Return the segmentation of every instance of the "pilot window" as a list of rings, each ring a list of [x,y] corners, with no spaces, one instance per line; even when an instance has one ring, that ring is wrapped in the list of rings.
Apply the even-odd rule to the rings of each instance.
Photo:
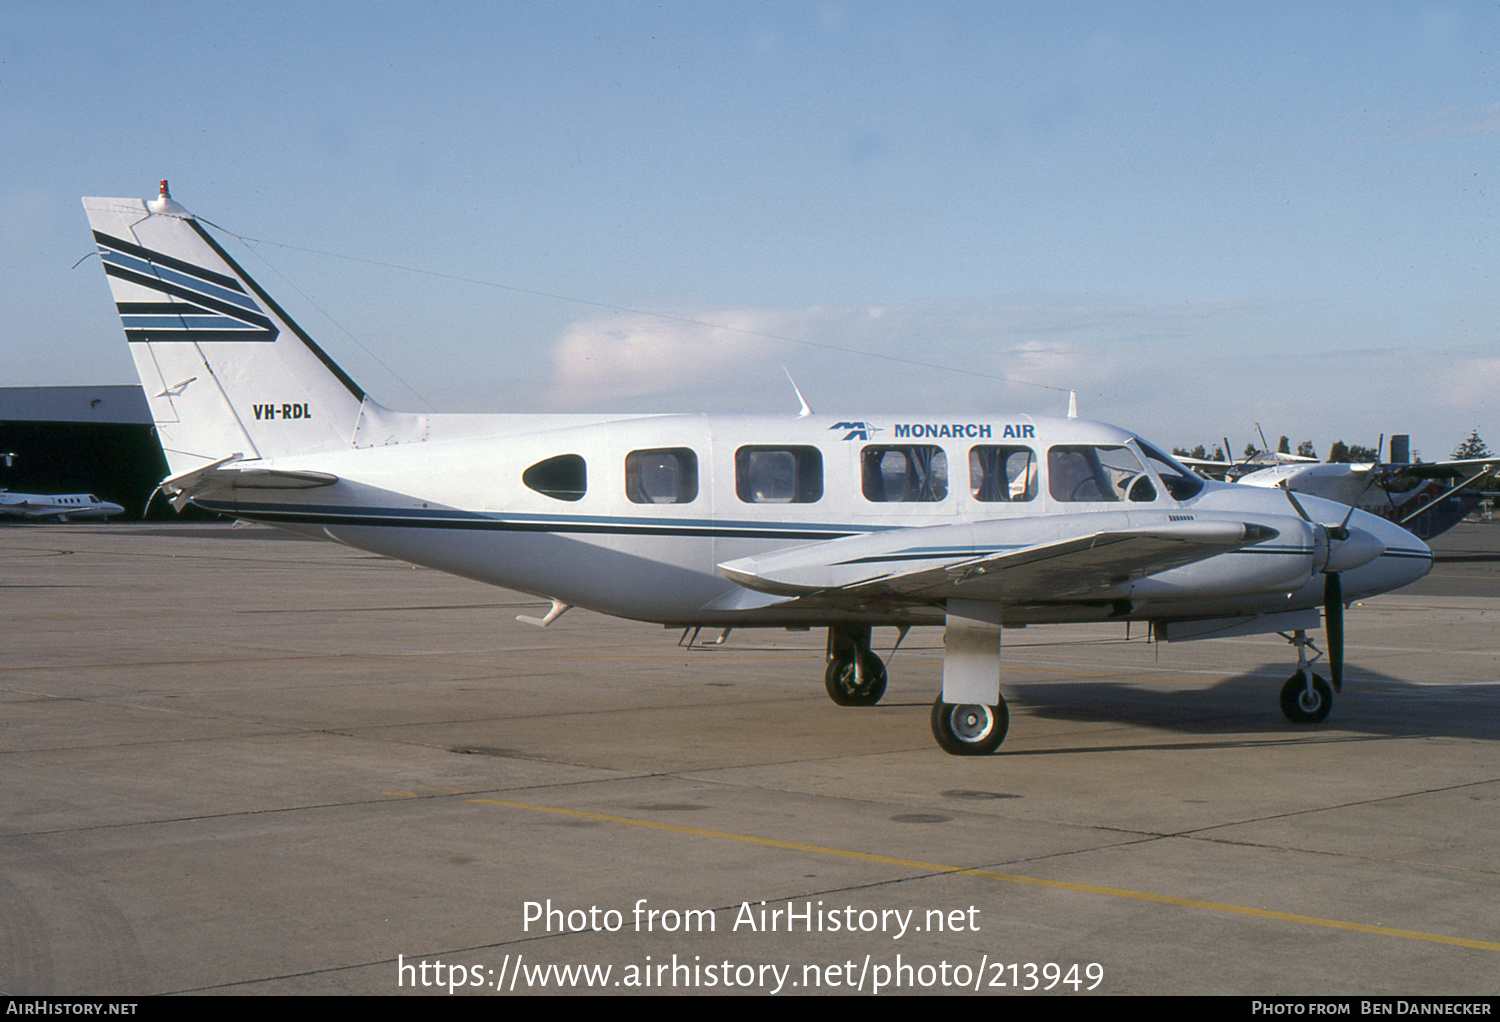
[[[861,453],[862,493],[871,502],[936,502],[947,498],[948,478],[946,454],[940,447],[925,445],[906,445],[902,446],[866,446]]]
[[[1156,490],[1148,473],[1129,449],[1121,446],[1061,445],[1048,449],[1049,493],[1053,500],[1065,502],[1149,502],[1156,500]]]
[[[802,446],[772,447],[748,446],[737,449],[735,463],[737,496],[745,503],[810,503],[820,500],[823,492],[823,472],[821,454],[817,448]]]
[[[1038,471],[1036,453],[1025,446],[996,446],[982,445],[971,448],[969,459],[971,493],[976,501],[987,502],[1030,501],[1036,498],[1038,491]]]
[[[697,455],[687,448],[633,450],[627,455],[625,463],[626,489],[629,500],[639,504],[687,503],[696,499],[698,491]]]
[[[523,472],[522,481],[528,488],[558,500],[579,501],[586,493],[586,463],[580,455],[566,454],[547,459],[532,465]]]

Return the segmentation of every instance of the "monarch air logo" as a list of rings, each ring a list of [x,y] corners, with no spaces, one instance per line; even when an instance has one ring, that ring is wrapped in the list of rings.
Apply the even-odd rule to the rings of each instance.
[[[94,232],[107,275],[155,293],[156,301],[116,301],[129,342],[200,341],[274,341],[279,331],[236,279],[101,233]]]
[[[855,439],[864,440],[870,439],[871,435],[881,430],[880,428],[863,421],[848,421],[836,423],[828,429],[833,430],[849,430],[842,439],[846,441]]]

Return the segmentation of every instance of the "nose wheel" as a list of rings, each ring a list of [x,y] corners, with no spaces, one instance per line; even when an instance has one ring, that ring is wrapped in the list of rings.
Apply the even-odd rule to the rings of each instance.
[[[1311,664],[1320,654],[1302,629],[1290,636],[1285,636],[1298,650],[1298,669],[1283,686],[1280,693],[1280,706],[1288,721],[1300,724],[1313,724],[1322,722],[1332,709],[1333,690],[1325,679],[1311,671]],[[1313,657],[1307,657],[1307,649],[1313,649]]]
[[[1327,717],[1332,707],[1333,693],[1328,683],[1319,675],[1311,675],[1309,679],[1300,672],[1291,677],[1282,688],[1280,696],[1280,706],[1287,719],[1294,723],[1319,723]]]

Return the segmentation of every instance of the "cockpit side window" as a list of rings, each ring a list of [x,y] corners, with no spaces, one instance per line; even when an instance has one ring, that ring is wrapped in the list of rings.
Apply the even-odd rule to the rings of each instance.
[[[975,500],[985,502],[1030,501],[1036,498],[1038,491],[1038,466],[1035,452],[1030,447],[981,445],[971,448],[969,458],[971,493]]]
[[[1156,490],[1150,476],[1130,449],[1122,446],[1078,445],[1059,445],[1048,449],[1048,490],[1053,500],[1063,502],[1150,502],[1156,499]]]

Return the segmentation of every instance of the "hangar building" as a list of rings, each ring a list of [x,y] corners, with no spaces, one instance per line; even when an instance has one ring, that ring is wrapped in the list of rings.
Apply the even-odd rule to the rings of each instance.
[[[123,386],[0,388],[0,488],[23,492],[48,493],[89,492],[126,508],[120,518],[138,520],[157,483],[167,475],[167,465],[156,441],[145,396],[139,385]],[[151,505],[151,518],[176,518],[167,502],[159,498]]]

